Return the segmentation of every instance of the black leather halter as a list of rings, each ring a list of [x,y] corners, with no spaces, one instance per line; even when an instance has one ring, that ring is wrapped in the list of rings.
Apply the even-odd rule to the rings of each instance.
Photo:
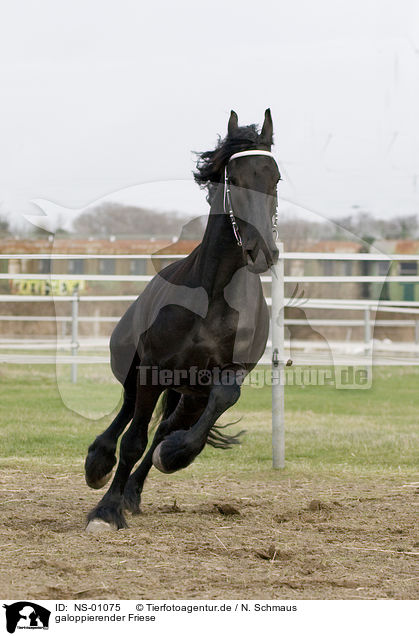
[[[271,157],[277,165],[275,157],[271,152],[262,150],[248,150],[246,151],[238,152],[232,155],[225,167],[224,186],[224,198],[223,196],[224,212],[229,215],[229,216],[238,247],[243,245],[237,222],[234,215],[231,197],[230,185],[227,168],[229,163],[234,159],[241,157],[253,155],[261,155]],[[276,241],[278,238],[278,207],[276,204],[276,207],[273,225],[273,230]]]

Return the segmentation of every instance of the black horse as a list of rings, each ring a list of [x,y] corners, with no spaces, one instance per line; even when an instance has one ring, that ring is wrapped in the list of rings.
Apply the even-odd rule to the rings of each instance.
[[[110,343],[112,372],[124,387],[124,400],[120,411],[112,423],[89,447],[85,465],[86,481],[91,488],[100,488],[108,481],[116,461],[115,453],[118,438],[131,420],[130,425],[121,440],[119,463],[109,490],[88,516],[88,531],[126,527],[124,511],[138,512],[143,484],[152,465],[167,473],[176,471],[189,465],[203,449],[206,443],[225,448],[236,442],[237,437],[227,435],[215,421],[239,399],[242,380],[257,363],[264,352],[268,334],[269,316],[258,274],[269,269],[279,256],[272,231],[276,223],[276,190],[280,175],[276,162],[270,151],[273,140],[271,112],[268,108],[260,134],[256,124],[239,128],[237,114],[232,110],[228,125],[228,134],[214,150],[200,154],[194,178],[199,185],[207,188],[210,213],[202,242],[189,256],[168,266],[159,272],[123,316],[112,334]],[[146,450],[148,425],[162,393],[162,416],[152,443],[138,468],[131,474],[133,467]]]

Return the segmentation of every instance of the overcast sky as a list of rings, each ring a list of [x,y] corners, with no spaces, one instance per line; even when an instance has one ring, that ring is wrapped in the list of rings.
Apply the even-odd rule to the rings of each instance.
[[[354,204],[379,216],[419,213],[419,4],[414,0],[334,0],[218,1],[200,3],[190,0],[163,2],[84,0],[4,1],[0,11],[0,210],[17,218],[34,212],[33,199],[54,202],[60,208],[82,209],[104,196],[121,201],[200,214],[207,208],[203,197],[191,179],[194,157],[190,151],[212,149],[219,133],[224,135],[231,107],[238,111],[240,123],[262,123],[265,107],[272,107],[276,142],[274,150],[282,166],[284,179],[280,192],[283,209],[290,209],[287,200],[329,218],[352,213]]]

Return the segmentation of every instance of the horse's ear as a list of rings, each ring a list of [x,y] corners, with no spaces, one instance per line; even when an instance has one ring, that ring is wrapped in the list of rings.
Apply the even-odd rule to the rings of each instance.
[[[269,146],[273,145],[273,125],[272,121],[271,112],[269,108],[265,112],[265,117],[261,133],[261,140],[262,144]]]
[[[231,112],[228,124],[228,135],[231,135],[238,127],[238,117],[235,111],[231,110]]]

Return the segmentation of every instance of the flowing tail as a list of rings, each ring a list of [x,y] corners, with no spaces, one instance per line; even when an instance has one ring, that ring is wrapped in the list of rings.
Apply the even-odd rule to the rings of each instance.
[[[247,431],[242,430],[237,433],[232,435],[228,435],[221,430],[238,423],[241,419],[240,417],[238,420],[228,423],[224,425],[219,424],[215,424],[212,428],[208,436],[207,440],[207,444],[215,448],[230,449],[234,445],[241,444],[241,437]]]
[[[207,439],[207,444],[215,448],[228,449],[235,445],[241,444],[241,438],[246,431],[242,430],[235,434],[230,435],[223,432],[223,430],[241,421],[241,417],[237,420],[223,425],[215,424],[212,428]],[[153,420],[152,427],[154,428],[161,421],[167,418],[175,409],[178,403],[181,398],[181,394],[171,389],[167,389],[164,393],[153,416]]]

